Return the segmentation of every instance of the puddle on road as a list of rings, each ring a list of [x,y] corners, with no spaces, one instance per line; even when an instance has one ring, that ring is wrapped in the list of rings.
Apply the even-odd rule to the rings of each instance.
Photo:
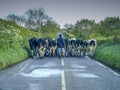
[[[79,74],[75,74],[76,77],[85,78],[99,78],[99,76],[93,74],[87,73],[83,73]]]
[[[62,72],[59,70],[53,69],[55,70],[49,69],[37,69],[35,70],[34,70],[30,73],[29,74],[23,73],[20,74],[23,76],[37,78],[41,78],[48,77],[52,75],[58,75]]]

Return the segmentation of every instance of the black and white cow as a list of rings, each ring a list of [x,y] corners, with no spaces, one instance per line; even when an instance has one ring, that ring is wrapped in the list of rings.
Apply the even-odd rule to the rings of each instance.
[[[37,49],[38,43],[37,42],[37,38],[33,37],[29,39],[29,44],[31,51],[33,60],[34,58],[35,60],[35,58],[37,55]]]
[[[69,47],[70,43],[69,39],[64,39],[65,43],[65,56],[68,56],[69,54]]]
[[[44,58],[45,54],[45,46],[46,44],[44,39],[43,38],[39,38],[38,41],[38,47],[40,59],[43,58]]]
[[[90,56],[94,56],[95,51],[97,46],[97,42],[96,39],[91,39],[89,40],[89,44],[90,54],[89,52]]]
[[[77,39],[76,42],[77,54],[77,56],[81,56],[82,48],[82,40],[81,39]]]
[[[71,53],[70,51],[71,56],[76,56],[77,52],[76,45],[76,39],[74,38],[72,38],[70,42],[70,49]]]
[[[49,41],[50,49],[50,56],[55,56],[57,47],[57,43],[55,39],[53,39]]]
[[[46,46],[45,47],[45,56],[50,56],[50,39],[45,39]]]

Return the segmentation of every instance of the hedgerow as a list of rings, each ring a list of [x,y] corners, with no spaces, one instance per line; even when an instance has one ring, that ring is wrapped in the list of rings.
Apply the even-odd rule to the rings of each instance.
[[[97,60],[98,60],[103,63],[111,67],[112,68],[116,69],[116,70],[120,71],[120,45],[118,44],[111,43],[109,42],[110,43],[105,43],[98,46],[96,50],[94,58]]]
[[[10,22],[0,19],[0,69],[2,69],[11,65],[19,62],[29,57],[30,53],[28,52],[30,52],[29,47],[28,39],[33,36],[40,37],[41,37],[41,34],[36,32],[34,32],[20,26],[19,26],[16,24],[12,22]]]

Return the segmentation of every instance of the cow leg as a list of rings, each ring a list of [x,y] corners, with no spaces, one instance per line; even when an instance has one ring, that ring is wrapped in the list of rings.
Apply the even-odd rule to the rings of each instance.
[[[55,46],[53,49],[53,56],[55,56]]]
[[[39,51],[40,53],[40,60],[43,56],[43,48],[41,46],[39,50],[41,51]]]

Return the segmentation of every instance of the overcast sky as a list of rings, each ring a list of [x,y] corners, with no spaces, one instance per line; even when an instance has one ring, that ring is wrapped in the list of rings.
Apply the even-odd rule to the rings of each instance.
[[[54,21],[55,21],[63,27],[65,23],[70,23],[74,24],[77,20],[81,20],[83,18],[91,19],[96,21],[97,22],[98,22],[108,16],[119,16],[120,18],[120,0],[0,0],[0,18],[4,18],[9,14],[23,15],[23,13],[27,10],[31,8],[36,8],[41,7],[45,9],[45,11],[48,15],[48,16],[52,17]]]

